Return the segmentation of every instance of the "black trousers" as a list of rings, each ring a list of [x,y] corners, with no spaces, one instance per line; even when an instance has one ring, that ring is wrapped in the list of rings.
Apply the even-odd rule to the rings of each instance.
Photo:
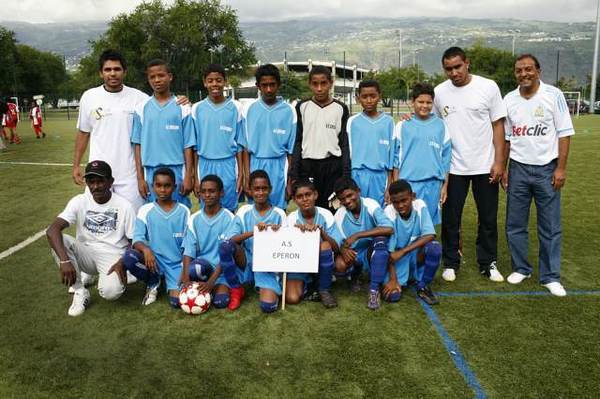
[[[343,169],[342,158],[330,156],[330,157],[322,159],[301,159],[301,170],[299,174],[299,178],[311,178],[318,192],[318,198],[316,202],[317,206],[329,209],[333,212],[336,211],[329,207],[328,197],[332,194],[335,181],[343,175]]]
[[[498,183],[489,183],[489,174],[463,176],[450,174],[449,178],[447,199],[442,208],[442,234],[443,262],[445,268],[459,269],[461,261],[459,251],[460,232],[462,215],[466,198],[471,184],[478,214],[478,224],[476,244],[476,256],[481,271],[488,270],[490,263],[497,260],[497,241],[498,237],[497,226],[498,196],[499,187]]]

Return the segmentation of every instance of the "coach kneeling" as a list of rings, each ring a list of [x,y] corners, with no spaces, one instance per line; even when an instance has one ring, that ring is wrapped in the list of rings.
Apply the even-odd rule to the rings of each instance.
[[[68,311],[69,316],[78,316],[84,312],[90,301],[90,293],[83,285],[81,277],[82,272],[92,275],[98,275],[98,288],[100,296],[108,300],[115,300],[121,296],[125,288],[114,268],[118,265],[124,252],[129,245],[132,237],[135,217],[134,210],[129,202],[111,191],[113,180],[111,167],[105,161],[92,161],[86,166],[84,178],[87,188],[85,192],[74,197],[70,200],[63,212],[59,214],[47,230],[47,237],[54,257],[60,269],[62,281],[65,285],[74,287],[73,301]],[[72,224],[76,224],[76,238],[61,232]]]

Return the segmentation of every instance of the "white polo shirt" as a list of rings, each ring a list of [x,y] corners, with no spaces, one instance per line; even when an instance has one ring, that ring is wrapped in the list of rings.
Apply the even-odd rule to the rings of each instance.
[[[529,100],[520,95],[519,88],[507,94],[504,99],[508,112],[505,122],[506,141],[510,141],[510,158],[518,162],[531,165],[545,165],[558,157],[558,138],[570,136],[575,133],[567,104],[564,95],[558,88],[541,82],[538,90]]]
[[[89,160],[103,160],[111,166],[113,176],[116,184],[136,182],[136,172],[131,140],[131,136],[133,125],[133,115],[136,108],[147,100],[148,95],[136,89],[126,86],[119,92],[114,93],[106,91],[102,85],[88,90],[81,96],[77,128],[81,131],[90,133],[90,139]]]
[[[435,87],[434,112],[443,119],[447,124],[452,143],[452,155],[450,173],[458,175],[473,175],[489,173],[494,161],[494,151],[492,122],[506,117],[506,108],[504,104],[497,84],[492,80],[476,75],[471,75],[471,80],[466,86],[456,87],[449,79]]]

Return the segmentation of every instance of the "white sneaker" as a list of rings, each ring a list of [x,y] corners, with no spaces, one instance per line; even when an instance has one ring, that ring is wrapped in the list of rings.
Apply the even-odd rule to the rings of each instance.
[[[159,288],[158,284],[157,286],[150,288],[148,288],[144,297],[142,301],[142,305],[147,306],[155,302],[156,302],[158,294],[158,286]]]
[[[73,300],[71,305],[68,310],[68,315],[74,317],[83,314],[89,304],[90,300],[90,294],[88,290],[84,288],[76,290],[73,296]]]
[[[504,278],[498,270],[496,265],[496,261],[492,261],[489,267],[489,278],[491,281],[498,282],[503,282]]]
[[[136,277],[128,271],[126,272],[127,280],[127,284],[130,285],[136,283],[138,281]]]
[[[455,281],[456,277],[455,270],[451,268],[445,268],[442,274],[442,278],[446,281],[450,282]]]
[[[567,295],[566,291],[560,282],[552,282],[547,284],[543,284],[543,286],[547,288],[553,296],[563,297]]]
[[[507,278],[507,282],[511,284],[517,284],[521,283],[524,279],[530,278],[531,275],[525,275],[518,272],[512,272]]]

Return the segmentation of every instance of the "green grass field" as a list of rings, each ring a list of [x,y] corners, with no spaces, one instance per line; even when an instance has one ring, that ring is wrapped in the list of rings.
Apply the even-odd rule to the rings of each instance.
[[[92,306],[78,319],[66,316],[72,298],[61,285],[44,237],[0,261],[0,398],[215,397],[342,397],[349,398],[372,397],[448,398],[477,397],[509,398],[518,397],[597,397],[600,374],[600,267],[600,206],[600,187],[595,180],[600,170],[597,155],[600,151],[600,116],[586,116],[575,120],[577,135],[573,138],[566,186],[563,192],[563,282],[570,294],[565,298],[549,297],[537,282],[537,274],[517,287],[490,282],[478,275],[474,252],[475,212],[470,198],[463,222],[465,258],[456,282],[449,284],[437,277],[432,288],[441,295],[441,304],[431,309],[420,304],[409,291],[400,302],[373,313],[366,308],[366,294],[350,295],[343,285],[336,286],[340,307],[329,311],[317,303],[303,303],[267,317],[259,312],[257,297],[253,293],[237,312],[212,310],[196,318],[169,309],[165,296],[147,309],[139,305],[145,288],[140,284],[132,285],[118,302],[106,302],[92,289]],[[0,253],[44,229],[80,189],[71,182],[69,166],[21,164],[17,162],[70,164],[76,122],[52,118],[46,122],[47,139],[37,141],[27,123],[19,128],[24,143],[0,153],[0,205]],[[499,269],[507,276],[510,266],[504,233],[505,201],[502,193],[499,217]],[[531,218],[531,257],[536,258],[535,218]]]

